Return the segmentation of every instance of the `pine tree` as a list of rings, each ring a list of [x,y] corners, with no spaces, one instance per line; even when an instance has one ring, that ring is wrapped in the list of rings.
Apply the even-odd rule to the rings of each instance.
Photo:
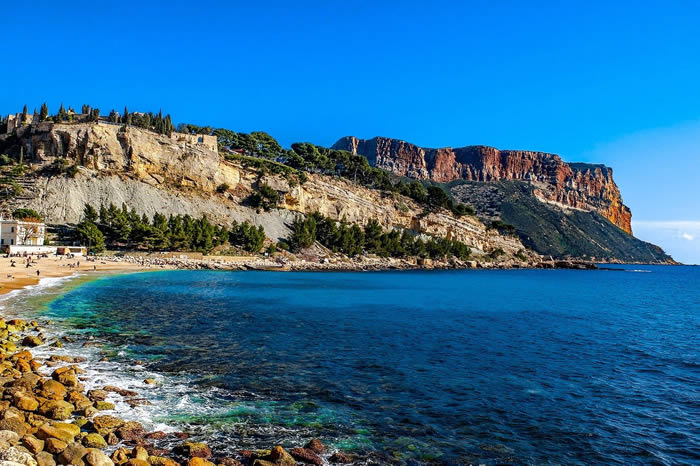
[[[48,117],[49,113],[47,104],[44,102],[41,107],[40,114],[40,121],[46,121]]]
[[[26,103],[23,108],[23,110],[21,119],[21,123],[23,124],[27,122],[28,116],[28,111]]]
[[[124,110],[124,112],[122,118],[122,123],[126,124],[130,124],[130,116],[127,108],[125,105]]]
[[[64,121],[66,118],[66,112],[63,103],[61,103],[60,108],[58,114],[58,120],[60,121]]]

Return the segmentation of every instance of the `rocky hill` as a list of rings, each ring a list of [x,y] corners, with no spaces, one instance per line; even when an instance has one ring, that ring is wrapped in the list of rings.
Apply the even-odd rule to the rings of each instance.
[[[474,146],[434,149],[424,148],[399,140],[381,137],[365,140],[345,136],[334,144],[333,149],[345,150],[365,156],[373,166],[388,170],[400,176],[445,183],[460,180],[488,182],[503,180],[520,180],[529,182],[535,188],[533,192],[540,199],[566,207],[597,212],[625,231],[631,234],[631,211],[623,204],[620,192],[612,177],[612,169],[603,165],[565,163],[558,155],[533,151],[501,150],[485,146]]]
[[[212,221],[225,225],[246,220],[264,227],[268,239],[275,241],[289,234],[289,225],[298,215],[319,212],[332,218],[362,224],[374,218],[385,228],[400,228],[461,241],[472,247],[476,257],[502,248],[508,258],[525,249],[519,239],[487,229],[475,216],[457,217],[447,211],[428,211],[409,198],[400,195],[364,188],[339,178],[313,174],[302,184],[291,177],[225,159],[212,147],[185,138],[171,137],[136,128],[102,123],[83,123],[63,124],[44,123],[25,127],[15,134],[0,136],[0,151],[16,156],[21,151],[33,170],[32,181],[21,197],[5,199],[0,206],[6,214],[19,206],[36,209],[49,223],[77,223],[80,219],[83,207],[87,202],[95,206],[124,203],[149,217],[155,213],[205,215]],[[283,196],[278,208],[266,212],[249,207],[245,199],[262,184],[270,185]],[[77,168],[71,175],[54,171],[59,160]]]
[[[420,147],[400,140],[380,137],[364,140],[353,137],[344,137],[335,143],[333,148],[365,156],[371,165],[388,170],[399,176],[445,184],[449,187],[454,198],[473,206],[484,221],[500,220],[513,225],[524,243],[541,254],[559,257],[583,257],[594,260],[640,262],[667,262],[671,259],[658,247],[632,237],[630,209],[623,204],[620,191],[613,179],[612,169],[603,165],[564,162],[558,155],[533,151],[501,150],[485,146],[433,149]]]

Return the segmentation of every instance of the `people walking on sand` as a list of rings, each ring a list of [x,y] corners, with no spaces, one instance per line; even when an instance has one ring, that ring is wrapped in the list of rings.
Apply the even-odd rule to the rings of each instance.
[[[40,275],[40,270],[37,270],[36,273],[39,278]]]

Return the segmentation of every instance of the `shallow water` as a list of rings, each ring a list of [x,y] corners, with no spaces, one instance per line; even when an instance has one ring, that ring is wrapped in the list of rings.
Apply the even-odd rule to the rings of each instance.
[[[38,311],[57,320],[66,332],[95,336],[107,346],[80,349],[94,360],[107,353],[111,361],[91,365],[99,376],[95,384],[113,381],[141,390],[155,405],[134,409],[118,406],[127,416],[152,420],[151,428],[192,429],[213,438],[212,445],[229,450],[280,443],[292,447],[315,435],[338,448],[380,452],[397,458],[438,459],[446,461],[589,463],[631,462],[663,463],[700,462],[700,359],[698,354],[700,323],[700,268],[637,266],[618,271],[452,271],[349,273],[292,273],[171,271],[112,276],[77,286],[52,300],[36,300],[24,312]],[[139,386],[138,380],[153,374],[167,383],[158,391]]]

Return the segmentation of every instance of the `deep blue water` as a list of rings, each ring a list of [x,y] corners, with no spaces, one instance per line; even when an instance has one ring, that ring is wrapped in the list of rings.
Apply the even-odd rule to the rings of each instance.
[[[149,370],[186,377],[200,407],[186,412],[172,402],[162,407],[164,422],[211,426],[221,433],[219,446],[233,449],[318,436],[339,447],[383,452],[388,455],[448,461],[587,463],[700,463],[700,268],[635,266],[646,271],[453,271],[346,273],[286,273],[179,271],[143,273],[104,278],[75,288],[51,303],[47,312],[74,327],[100,335],[128,359],[146,359]]]

